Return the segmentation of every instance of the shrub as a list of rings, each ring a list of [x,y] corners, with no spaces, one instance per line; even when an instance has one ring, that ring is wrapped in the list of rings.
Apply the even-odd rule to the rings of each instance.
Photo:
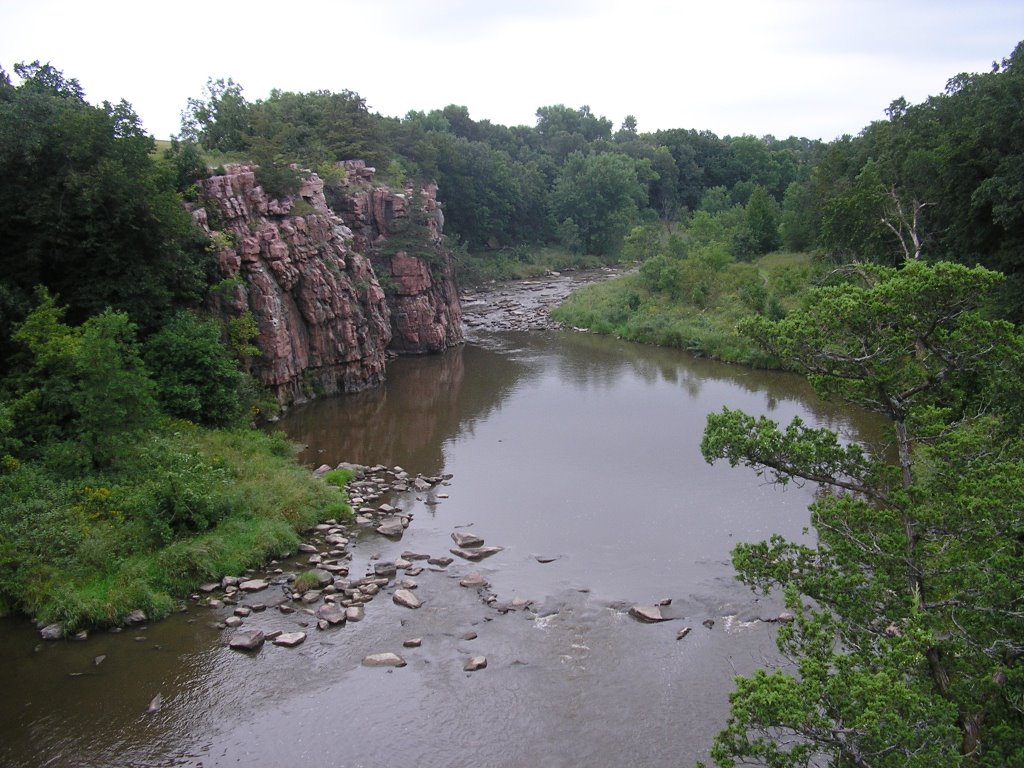
[[[243,376],[229,349],[222,343],[220,329],[215,322],[201,320],[188,312],[178,312],[165,327],[146,342],[143,356],[156,381],[158,401],[165,412],[172,416],[211,426],[224,426],[237,422],[244,411],[241,390]]]

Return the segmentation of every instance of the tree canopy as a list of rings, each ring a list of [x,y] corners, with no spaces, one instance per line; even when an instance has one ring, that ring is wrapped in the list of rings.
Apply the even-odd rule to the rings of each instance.
[[[778,646],[792,666],[738,680],[729,721],[712,754],[723,767],[749,761],[770,766],[848,765],[855,766],[1011,765],[1024,761],[1024,667],[1024,615],[1019,575],[1024,565],[1022,495],[1024,491],[1024,443],[1013,402],[1019,398],[1024,342],[1009,323],[985,319],[978,305],[1001,281],[996,273],[944,262],[931,266],[914,261],[899,269],[861,266],[848,281],[816,291],[805,309],[776,322],[759,316],[743,323],[742,330],[806,375],[820,394],[864,407],[888,418],[891,442],[879,446],[844,442],[830,430],[809,427],[798,419],[783,428],[769,420],[726,409],[710,416],[702,445],[705,458],[753,467],[775,482],[807,481],[822,488],[811,510],[817,544],[790,543],[775,535],[767,542],[739,545],[732,556],[740,579],[758,591],[782,590],[795,620],[779,629]]]
[[[203,237],[195,229],[174,188],[173,179],[152,162],[153,139],[145,134],[138,118],[126,102],[93,106],[85,101],[78,83],[49,66],[37,63],[15,66],[22,84],[0,83],[0,237],[5,243],[0,259],[3,280],[0,292],[0,340],[9,339],[14,324],[25,317],[36,285],[44,285],[67,306],[69,318],[76,324],[108,307],[128,313],[132,320],[149,332],[159,326],[175,307],[197,303],[205,290],[210,262]]]

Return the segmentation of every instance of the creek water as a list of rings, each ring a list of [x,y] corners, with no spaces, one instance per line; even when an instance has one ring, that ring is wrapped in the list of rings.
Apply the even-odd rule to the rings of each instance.
[[[8,766],[363,766],[422,765],[466,766],[689,765],[706,757],[712,738],[725,722],[733,678],[775,660],[774,636],[780,603],[752,593],[734,580],[728,553],[737,542],[759,540],[773,533],[804,537],[813,488],[770,486],[749,470],[704,462],[698,449],[707,414],[727,406],[787,423],[795,415],[855,439],[871,433],[865,418],[816,399],[799,377],[743,369],[587,334],[550,332],[478,332],[467,345],[437,356],[399,359],[389,366],[387,384],[379,390],[322,400],[291,411],[279,426],[305,447],[301,459],[311,466],[342,461],[403,467],[411,473],[453,476],[443,486],[390,499],[414,518],[399,542],[364,529],[353,541],[352,573],[407,550],[445,556],[454,530],[474,532],[504,550],[476,565],[459,560],[416,576],[422,607],[411,611],[382,596],[368,604],[364,621],[321,633],[311,626],[305,644],[293,650],[267,645],[254,656],[228,650],[207,609],[196,607],[148,627],[95,635],[85,642],[42,643],[27,621],[0,622],[0,764]],[[501,612],[457,580],[474,569],[486,577],[501,606],[517,598],[533,601],[528,609]],[[292,631],[307,616],[270,610],[247,619],[247,626]],[[629,606],[668,600],[665,623],[644,625],[628,615]],[[394,671],[360,666],[366,653],[398,651],[409,664]],[[470,653],[487,656],[488,668],[467,674],[461,666]],[[144,711],[158,692],[165,703],[155,715]],[[420,648],[401,647],[412,637],[423,638]]]

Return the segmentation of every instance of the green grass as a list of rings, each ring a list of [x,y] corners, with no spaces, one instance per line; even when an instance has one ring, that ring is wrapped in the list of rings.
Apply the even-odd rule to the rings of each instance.
[[[298,575],[292,585],[293,590],[299,593],[303,593],[316,588],[319,584],[319,578],[313,570],[307,570]]]
[[[69,479],[39,464],[8,462],[0,473],[0,605],[47,622],[61,621],[69,633],[83,626],[107,626],[121,623],[130,611],[142,608],[151,619],[167,615],[177,601],[204,582],[236,574],[296,548],[301,532],[323,519],[351,517],[343,488],[319,480],[293,460],[293,448],[281,438],[250,430],[207,430],[177,422],[165,430],[150,435],[132,461],[105,473]]]
[[[554,318],[571,326],[642,343],[684,349],[695,355],[760,367],[777,367],[779,363],[736,332],[735,327],[739,319],[755,312],[780,315],[797,306],[818,271],[809,254],[780,253],[768,254],[755,262],[712,262],[695,257],[680,259],[659,256],[660,261],[648,260],[639,270],[616,279],[589,286],[572,294],[551,314]]]

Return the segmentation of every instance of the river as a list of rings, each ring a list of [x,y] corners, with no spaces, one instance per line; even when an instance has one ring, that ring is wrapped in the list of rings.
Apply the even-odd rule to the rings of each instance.
[[[727,716],[732,679],[775,659],[774,636],[780,603],[753,594],[734,580],[728,554],[736,542],[759,540],[775,532],[797,539],[804,535],[813,488],[776,488],[747,470],[704,463],[698,448],[707,414],[729,406],[785,422],[796,415],[854,438],[869,427],[861,418],[815,397],[799,378],[694,359],[682,353],[568,331],[510,332],[477,329],[466,345],[437,356],[395,360],[380,390],[322,400],[291,411],[279,426],[305,447],[301,459],[312,466],[343,461],[401,467],[412,473],[453,476],[444,485],[390,500],[414,518],[399,542],[364,529],[353,544],[352,574],[407,550],[445,556],[454,530],[474,532],[504,550],[477,565],[457,560],[416,576],[422,607],[413,611],[380,598],[368,605],[364,621],[324,632],[308,626],[309,639],[296,650],[269,646],[252,656],[224,648],[225,631],[213,626],[208,609],[196,607],[151,626],[95,635],[85,642],[42,643],[27,621],[0,622],[0,764],[7,766],[551,766],[690,765],[703,758]],[[457,583],[470,570],[486,577],[502,611]],[[629,606],[665,601],[666,622],[646,625],[629,616]],[[401,652],[408,666],[391,670],[360,666],[365,654],[383,651]],[[267,610],[251,625],[289,631],[303,618]],[[487,657],[487,669],[465,673],[462,663],[471,653]],[[155,715],[144,710],[158,692],[165,704]],[[423,639],[419,648],[401,647],[412,637]],[[515,598],[530,607],[505,611]]]

